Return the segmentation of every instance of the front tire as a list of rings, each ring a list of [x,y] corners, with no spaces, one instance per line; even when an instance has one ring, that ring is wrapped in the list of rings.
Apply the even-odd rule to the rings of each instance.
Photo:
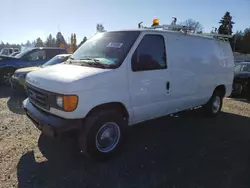
[[[223,95],[218,91],[214,91],[213,95],[212,96],[208,102],[208,103],[203,106],[204,114],[205,115],[209,117],[214,117],[218,115],[221,111],[223,103]]]
[[[105,110],[101,111],[98,111],[88,116],[82,128],[79,133],[78,140],[80,151],[88,157],[93,160],[103,160],[108,158],[112,155],[123,145],[125,138],[127,130],[128,124],[126,118],[123,117],[122,114],[114,110]]]

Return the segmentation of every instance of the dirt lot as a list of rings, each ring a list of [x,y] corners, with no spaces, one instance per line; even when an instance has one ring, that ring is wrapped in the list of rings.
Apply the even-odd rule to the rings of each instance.
[[[94,163],[85,158],[79,156],[76,152],[76,148],[72,146],[73,140],[60,141],[41,136],[39,132],[25,116],[21,108],[21,99],[10,97],[10,93],[2,88],[0,96],[0,187],[6,188],[13,187],[27,188],[32,187],[88,187],[92,188],[97,187],[120,188],[135,187],[150,188],[154,187],[175,188],[237,188],[250,187],[250,118],[250,104],[245,101],[238,101],[230,99],[224,99],[223,113],[215,119],[206,119],[200,116],[199,110],[182,113],[179,117],[165,117],[136,126],[131,129],[128,142],[123,149],[122,153],[106,163]]]

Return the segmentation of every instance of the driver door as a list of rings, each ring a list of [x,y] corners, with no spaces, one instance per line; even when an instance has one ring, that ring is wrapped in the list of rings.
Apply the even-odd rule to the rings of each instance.
[[[143,36],[140,36],[141,40],[133,53],[131,59],[131,68],[128,75],[129,81],[129,86],[131,102],[134,114],[134,123],[137,123],[162,116],[168,113],[171,109],[169,108],[170,96],[170,75],[169,71],[167,67],[167,60],[166,53],[165,40],[164,36],[159,34],[147,34]]]

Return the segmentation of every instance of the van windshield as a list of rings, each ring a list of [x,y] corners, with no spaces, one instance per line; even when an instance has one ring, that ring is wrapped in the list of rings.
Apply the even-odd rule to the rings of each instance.
[[[121,65],[130,49],[139,35],[141,31],[118,31],[114,32],[109,32],[99,33],[95,35],[84,43],[71,57],[69,62],[73,64],[79,65],[79,63],[80,62],[85,62],[80,65],[87,66],[94,66],[101,65],[100,68],[117,68]]]

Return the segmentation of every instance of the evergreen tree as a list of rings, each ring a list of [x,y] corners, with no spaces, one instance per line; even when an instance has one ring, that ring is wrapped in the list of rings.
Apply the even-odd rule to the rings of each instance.
[[[39,47],[43,47],[44,45],[42,40],[39,36],[36,41],[36,45],[34,46]]]
[[[77,48],[78,48],[87,41],[87,37],[85,36],[78,46]]]
[[[51,33],[47,38],[46,43],[45,41],[45,46],[48,47],[56,47],[56,39],[52,37]]]
[[[62,45],[64,45],[66,48],[66,42],[61,32],[58,32],[56,36],[56,46],[59,47]]]
[[[250,28],[246,28],[248,29],[245,29],[243,39],[244,43],[241,45],[243,50],[242,49],[243,53],[250,53]]]
[[[71,35],[70,46],[71,50],[72,49],[73,39],[73,32]]]
[[[32,45],[30,44],[32,43],[28,40],[25,45],[28,46]],[[7,42],[6,46],[9,46]]]
[[[31,44],[32,47],[35,47],[36,45],[36,40],[33,40]]]
[[[73,42],[76,50],[77,43],[76,34],[74,32],[73,38]]]
[[[52,47],[57,47],[56,42],[56,40],[53,36],[51,43],[52,41]]]
[[[230,12],[226,12],[225,14],[219,22],[221,25],[219,26],[218,33],[221,34],[232,35],[233,24],[235,24],[232,20],[232,15],[231,17]]]
[[[76,34],[74,33],[75,34],[71,34],[71,41],[70,46],[70,50],[73,54],[75,52],[77,48],[76,41]]]

